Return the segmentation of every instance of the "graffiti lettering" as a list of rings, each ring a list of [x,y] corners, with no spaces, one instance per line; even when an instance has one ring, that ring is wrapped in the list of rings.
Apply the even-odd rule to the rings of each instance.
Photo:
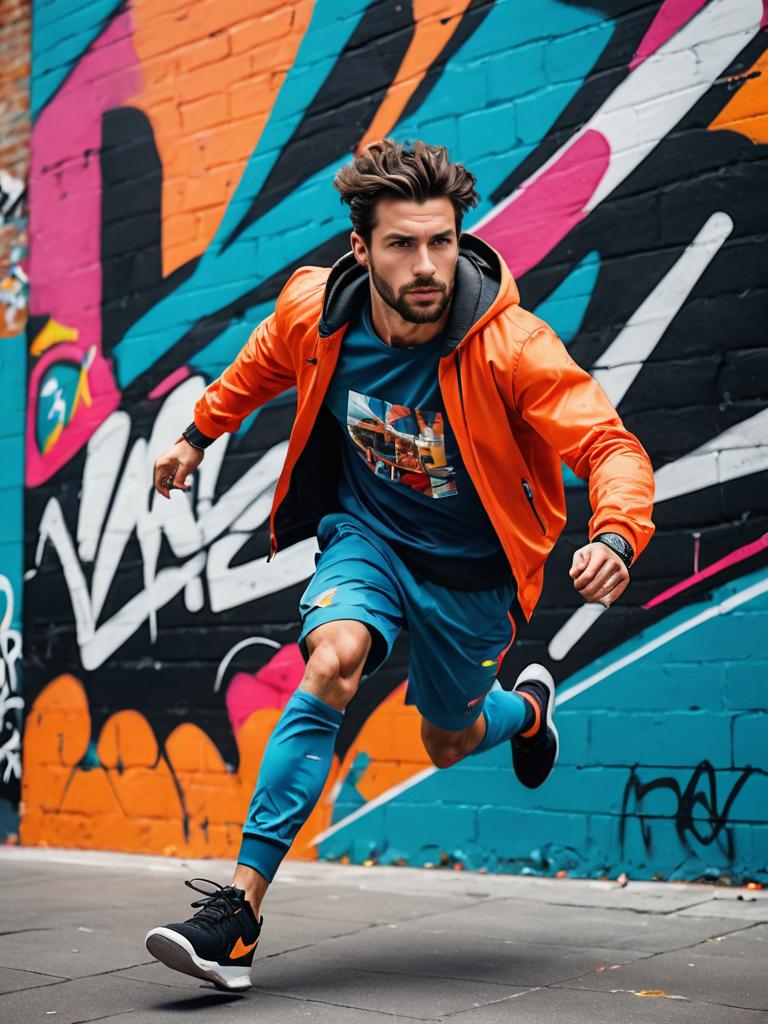
[[[0,623],[0,770],[2,781],[6,783],[12,778],[19,779],[21,774],[20,750],[21,746],[21,720],[24,703],[18,692],[18,680],[16,666],[21,654],[21,632],[12,628],[14,601],[13,589],[7,577],[0,575],[0,594],[5,598],[5,606]]]
[[[109,417],[89,440],[78,515],[76,548],[58,498],[50,498],[42,514],[34,567],[40,567],[48,542],[53,546],[61,564],[72,604],[82,662],[87,669],[98,668],[147,621],[151,643],[157,638],[157,612],[183,590],[189,612],[201,608],[200,577],[205,573],[212,611],[220,612],[283,589],[311,575],[315,541],[305,541],[289,549],[267,569],[266,556],[232,568],[232,559],[269,514],[274,487],[288,446],[285,442],[275,445],[224,494],[212,500],[229,437],[223,438],[201,465],[195,499],[175,495],[169,503],[151,489],[153,455],[178,431],[178,424],[204,386],[200,378],[189,378],[166,398],[156,418],[149,442],[137,438],[126,457],[131,418],[122,410]],[[143,588],[105,622],[98,621],[130,537],[135,535],[142,556]],[[180,564],[157,571],[163,535]],[[91,587],[87,587],[83,563],[94,563]]]
[[[727,824],[732,805],[751,776],[757,773],[764,774],[761,770],[750,767],[744,769],[734,783],[720,810],[717,786],[717,773],[709,761],[705,760],[698,764],[684,790],[673,776],[664,776],[643,784],[634,767],[631,771],[624,790],[620,831],[621,846],[624,850],[627,822],[631,816],[638,819],[645,848],[651,850],[652,834],[648,811],[644,811],[644,800],[654,792],[666,791],[672,794],[678,803],[673,816],[678,837],[683,846],[689,847],[689,835],[702,845],[709,846],[723,837],[728,860],[734,859],[733,836]]]

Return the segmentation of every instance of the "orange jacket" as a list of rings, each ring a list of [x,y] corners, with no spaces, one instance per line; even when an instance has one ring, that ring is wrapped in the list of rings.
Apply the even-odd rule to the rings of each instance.
[[[544,564],[566,522],[561,460],[579,477],[587,479],[593,515],[588,526],[590,538],[607,531],[623,535],[638,556],[652,536],[653,471],[642,445],[625,427],[597,382],[576,364],[554,332],[540,319],[520,307],[518,290],[506,265],[492,248],[472,235],[463,235],[439,381],[445,408],[466,467],[505,552],[518,587],[518,598],[525,617],[530,617],[542,589]],[[297,408],[284,465],[276,487],[271,516],[272,551],[312,535],[321,516],[337,507],[339,433],[323,403],[352,313],[368,292],[367,274],[349,253],[331,269],[306,267],[295,271],[279,296],[274,312],[254,330],[237,359],[207,388],[195,407],[195,426],[207,440],[238,429],[247,414],[292,386],[297,387]]]

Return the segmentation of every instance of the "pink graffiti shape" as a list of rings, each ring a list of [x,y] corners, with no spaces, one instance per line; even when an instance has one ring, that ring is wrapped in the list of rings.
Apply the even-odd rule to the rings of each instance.
[[[98,155],[102,142],[102,117],[105,112],[120,106],[142,88],[133,42],[130,15],[127,11],[113,19],[99,38],[94,42],[35,124],[31,144],[30,195],[34,197],[30,207],[30,310],[33,315],[50,316],[63,325],[78,329],[78,340],[68,347],[67,358],[79,363],[92,345],[97,349],[88,376],[92,405],[82,403],[49,454],[44,457],[37,446],[36,429],[38,386],[44,370],[61,358],[62,349],[57,346],[45,353],[30,375],[27,415],[26,479],[28,486],[37,486],[49,478],[81,448],[96,428],[119,404],[119,394],[110,365],[101,352],[101,308],[102,286],[101,253],[101,171]]]
[[[642,606],[646,611],[668,600],[698,583],[709,578],[726,569],[748,558],[755,556],[768,548],[768,532],[755,541],[735,550],[704,569],[679,582],[656,596]]]
[[[665,0],[645,34],[629,66],[631,71],[642,63],[678,31],[706,4],[707,0]]]
[[[152,400],[159,399],[169,392],[184,380],[191,375],[191,371],[189,367],[185,365],[178,368],[161,381],[155,388],[150,391],[148,397]]]
[[[478,228],[475,233],[495,247],[504,256],[514,276],[520,276],[543,259],[585,216],[584,207],[597,188],[610,162],[610,145],[600,132],[588,130],[573,143],[556,162],[520,190],[517,194],[495,217]]]
[[[263,668],[253,675],[245,672],[240,672],[235,675],[227,688],[225,700],[228,714],[233,731],[237,732],[245,721],[254,711],[264,708],[283,708],[303,677],[305,664],[298,645],[290,644],[282,647]]]

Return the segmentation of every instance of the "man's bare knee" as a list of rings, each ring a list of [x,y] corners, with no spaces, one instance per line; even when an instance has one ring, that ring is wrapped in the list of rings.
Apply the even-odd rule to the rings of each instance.
[[[307,642],[310,654],[301,688],[319,697],[333,706],[343,710],[355,695],[371,643],[370,634],[365,626],[356,623],[334,623],[319,628],[309,635]]]

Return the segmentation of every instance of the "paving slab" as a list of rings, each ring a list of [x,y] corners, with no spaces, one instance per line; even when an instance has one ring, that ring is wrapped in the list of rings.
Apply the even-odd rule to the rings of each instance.
[[[766,893],[746,890],[648,883],[540,879],[453,872],[287,862],[265,903],[265,930],[252,975],[255,988],[243,995],[217,992],[211,985],[169,970],[149,957],[142,943],[148,927],[186,918],[196,894],[183,886],[185,878],[231,879],[232,863],[0,847],[0,1022],[76,1024],[97,1020],[133,1024],[158,1024],[194,1012],[197,1024],[215,1021],[338,1024],[411,1024],[416,1021],[465,1024],[521,1023],[605,1024],[768,1024]]]
[[[368,931],[364,936],[348,936],[317,948],[315,952],[324,957],[331,957],[355,969],[392,974],[432,977],[485,983],[490,982],[521,987],[544,985],[580,976],[601,966],[623,963],[648,954],[640,952],[610,950],[578,945],[571,947],[485,938],[455,929],[441,931],[413,928],[404,931],[397,925]],[[262,979],[262,967],[270,968],[260,960],[254,967],[253,979]]]
[[[429,927],[435,929],[458,929],[467,935],[570,947],[586,946],[655,952],[680,948],[741,927],[741,923],[734,918],[693,917],[681,922],[680,915],[639,913],[618,908],[611,910],[581,906],[542,905],[532,900],[502,899],[483,901],[470,909],[433,913],[429,919]],[[408,922],[403,922],[403,928],[409,928]]]
[[[37,972],[0,967],[0,994],[2,994],[55,984],[66,979]]]
[[[569,988],[609,991],[615,989],[634,991],[662,990],[672,995],[695,1001],[719,1005],[725,1009],[734,1007],[765,1011],[768,1020],[768,993],[764,970],[756,971],[756,961],[747,957],[729,957],[725,964],[711,942],[693,949],[660,954],[626,964],[613,972],[594,973],[564,984]]]
[[[768,896],[762,894],[755,895],[748,891],[735,893],[717,894],[707,901],[683,909],[680,913],[682,917],[708,917],[729,918],[742,920],[768,922]]]
[[[588,992],[560,989],[544,988],[525,992],[502,1002],[455,1014],[449,1018],[450,1024],[573,1024],[578,1021],[587,1024],[766,1024],[766,1015],[761,1011],[732,1008],[725,1010],[723,1006],[659,996],[642,996],[629,992]]]
[[[329,917],[336,916],[347,921],[367,922],[374,924],[384,924],[412,919],[422,920],[436,913],[452,913],[461,909],[474,907],[479,901],[473,897],[445,894],[440,896],[405,894],[348,888],[322,892],[310,898],[278,904],[279,910],[286,914],[299,913],[303,916]],[[270,901],[265,900],[264,907],[265,918],[269,913]]]
[[[366,969],[338,955],[337,951],[324,950],[323,955],[312,951],[259,960],[251,974],[256,990],[387,1013],[400,1016],[413,1016],[427,1020],[440,1020],[446,1015],[492,1002],[523,989],[500,981],[489,982],[426,975],[390,973],[386,964],[379,970]]]

